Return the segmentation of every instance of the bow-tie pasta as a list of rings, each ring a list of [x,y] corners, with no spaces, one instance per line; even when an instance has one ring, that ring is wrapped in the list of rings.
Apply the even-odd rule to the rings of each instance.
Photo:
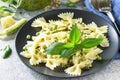
[[[103,52],[103,50],[96,46],[97,47],[89,48],[77,51],[73,56],[66,58],[61,58],[60,55],[49,55],[44,53],[44,50],[50,45],[55,42],[62,42],[66,43],[69,42],[69,34],[72,28],[73,23],[74,24],[78,24],[77,25],[82,34],[81,38],[81,42],[82,41],[87,38],[94,38],[103,37],[103,42],[99,45],[102,47],[107,47],[109,46],[109,42],[106,36],[106,35],[108,28],[107,26],[102,26],[98,27],[94,22],[92,22],[89,24],[85,24],[82,20],[82,18],[74,18],[74,13],[69,12],[67,13],[62,13],[57,16],[61,19],[57,20],[44,20],[46,19],[42,17],[35,19],[36,20],[32,23],[32,27],[38,27],[42,28],[40,32],[39,32],[40,34],[36,36],[32,36],[32,40],[31,41],[27,41],[27,43],[24,47],[24,49],[20,54],[25,57],[28,58],[31,65],[37,65],[41,63],[44,63],[46,67],[47,67],[52,70],[54,70],[58,67],[61,66],[67,69],[63,70],[65,71],[65,73],[75,76],[80,76],[83,70],[84,69],[88,69],[93,66],[92,65],[93,61],[96,60],[98,55]]]

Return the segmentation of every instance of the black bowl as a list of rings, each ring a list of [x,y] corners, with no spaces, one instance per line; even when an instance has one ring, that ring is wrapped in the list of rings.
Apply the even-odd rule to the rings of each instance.
[[[26,36],[27,34],[34,35],[35,35],[35,34],[38,30],[38,29],[31,27],[32,22],[37,18],[39,17],[43,17],[47,20],[54,19],[54,20],[59,19],[57,16],[58,14],[68,12],[74,12],[75,15],[74,18],[79,18],[79,17],[83,18],[83,22],[87,24],[93,22],[95,22],[98,26],[107,25],[109,26],[107,27],[109,27],[107,36],[110,42],[110,46],[109,47],[104,49],[104,52],[100,55],[104,58],[103,59],[102,61],[94,61],[93,66],[93,67],[88,70],[83,71],[81,76],[82,76],[83,76],[93,73],[97,72],[99,70],[109,63],[114,57],[116,54],[118,50],[118,44],[119,46],[118,42],[119,44],[118,36],[115,30],[111,24],[104,19],[90,12],[85,11],[81,10],[73,9],[59,9],[57,10],[49,11],[38,15],[27,22],[21,29],[18,34],[16,38],[16,49],[20,58],[23,62],[25,64],[30,68],[35,71],[41,74],[42,74],[54,77],[65,78],[71,78],[75,77],[77,76],[75,76],[72,76],[67,74],[63,72],[61,72],[53,71],[47,68],[42,64],[40,64],[36,66],[31,66],[29,62],[29,59],[24,58],[24,57],[19,54],[22,50],[22,48],[26,43]],[[79,77],[80,77],[80,76],[79,76],[76,77]]]

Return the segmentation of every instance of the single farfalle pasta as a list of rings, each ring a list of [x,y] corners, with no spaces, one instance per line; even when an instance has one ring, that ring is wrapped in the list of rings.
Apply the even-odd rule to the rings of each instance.
[[[92,65],[93,61],[96,60],[98,55],[104,51],[97,46],[90,48],[86,48],[82,50],[77,51],[76,54],[75,54],[70,57],[65,58],[61,58],[60,55],[49,55],[45,53],[44,52],[46,48],[50,45],[55,42],[61,42],[68,43],[69,41],[69,37],[71,29],[73,24],[76,24],[82,35],[81,37],[81,41],[85,40],[87,38],[97,38],[102,37],[103,39],[103,40],[100,44],[101,47],[108,47],[109,45],[109,41],[107,37],[105,36],[108,31],[108,27],[104,25],[105,26],[98,26],[93,22],[92,22],[89,24],[85,24],[82,19],[83,18],[74,18],[74,13],[70,12],[66,12],[68,13],[62,13],[57,16],[62,19],[56,20],[48,20],[46,21],[44,17],[41,17],[34,20],[32,24],[33,27],[38,27],[42,28],[40,32],[39,32],[40,34],[36,36],[32,36],[32,40],[31,41],[27,41],[27,43],[24,47],[24,49],[20,54],[25,57],[28,58],[31,65],[37,65],[41,63],[44,63],[46,67],[47,67],[52,70],[54,70],[58,67],[61,66],[67,69],[63,70],[65,71],[65,73],[75,76],[80,76],[82,73],[83,69],[88,69],[93,66]]]
[[[71,67],[69,67],[66,69],[65,70],[66,73],[72,75],[77,76],[81,75],[82,70],[81,69],[79,65],[77,64],[75,65],[74,65]]]
[[[66,13],[62,13],[58,15],[58,17],[64,20],[68,20],[73,19],[74,15],[74,13],[68,12]]]
[[[46,20],[42,17],[40,18],[35,19],[35,20],[32,24],[31,26],[37,27],[41,27],[46,25]]]

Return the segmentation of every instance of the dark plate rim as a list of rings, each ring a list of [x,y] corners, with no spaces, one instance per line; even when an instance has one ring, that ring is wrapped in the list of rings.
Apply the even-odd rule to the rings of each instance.
[[[101,18],[112,26],[109,27],[112,27],[113,25],[108,21],[100,16],[93,13],[85,10],[75,9],[57,9],[55,10],[51,10],[43,12],[42,13],[37,15],[33,17],[29,20],[23,25],[22,26],[17,33],[15,39],[15,47],[17,54],[18,55],[20,59],[24,64],[25,65],[30,69],[33,71],[37,72],[39,74],[43,74],[41,75],[46,76],[54,78],[61,78],[62,80],[62,78],[66,79],[73,78],[78,78],[87,76],[95,73],[103,69],[104,68],[113,60],[117,53],[119,49],[119,44],[117,47],[117,51],[115,52],[116,54],[103,66],[105,67],[100,67],[99,70],[95,71],[85,75],[76,76],[62,77],[49,75],[39,72],[38,71],[33,69],[26,64],[20,56],[20,55],[17,51],[16,45],[17,47],[16,42],[17,36],[22,28],[25,28],[23,26],[27,24],[29,21],[33,20],[41,15],[45,13],[49,13],[53,11],[64,10],[74,10],[86,12],[90,14],[95,15],[100,18]],[[117,36],[118,42],[119,43],[120,42],[118,36],[118,34]],[[113,28],[115,30],[114,26]],[[116,35],[117,33],[116,31]]]

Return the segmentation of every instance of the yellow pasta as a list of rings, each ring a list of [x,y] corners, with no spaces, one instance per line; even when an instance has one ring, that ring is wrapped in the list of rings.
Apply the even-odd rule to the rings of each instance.
[[[37,27],[42,27],[46,26],[46,20],[42,17],[37,19],[32,23],[32,26]]]
[[[67,12],[69,13],[62,13],[57,16],[62,19],[58,20],[48,20],[48,22],[42,17],[35,19],[35,20],[32,24],[33,27],[40,27],[43,29],[39,32],[40,34],[40,35],[32,37],[32,41],[27,41],[27,43],[25,46],[26,49],[20,53],[23,56],[30,59],[29,61],[31,65],[37,65],[41,63],[45,63],[45,66],[52,70],[59,66],[66,67],[65,72],[66,73],[74,76],[78,76],[81,75],[82,71],[82,69],[88,69],[93,66],[92,65],[93,61],[96,60],[98,55],[104,51],[97,47],[97,46],[92,48],[80,50],[76,52],[76,54],[70,57],[66,58],[61,58],[60,55],[48,55],[44,53],[45,49],[50,45],[55,42],[62,42],[66,43],[69,42],[69,34],[73,24],[77,24],[77,25],[81,32],[82,33],[81,40],[82,41],[87,38],[96,38],[101,37],[103,38],[103,42],[99,45],[103,47],[108,47],[109,45],[109,41],[105,35],[107,32],[108,28],[107,26],[103,26],[99,27],[93,22],[89,24],[86,24],[82,22],[82,18],[72,18],[74,17],[74,13],[73,13]]]
[[[80,66],[76,64],[77,65],[75,65],[71,67],[69,67],[66,69],[65,70],[66,73],[74,76],[78,76],[81,75],[82,70],[81,70]]]
[[[62,13],[58,15],[58,17],[64,20],[69,20],[73,19],[74,13]]]

